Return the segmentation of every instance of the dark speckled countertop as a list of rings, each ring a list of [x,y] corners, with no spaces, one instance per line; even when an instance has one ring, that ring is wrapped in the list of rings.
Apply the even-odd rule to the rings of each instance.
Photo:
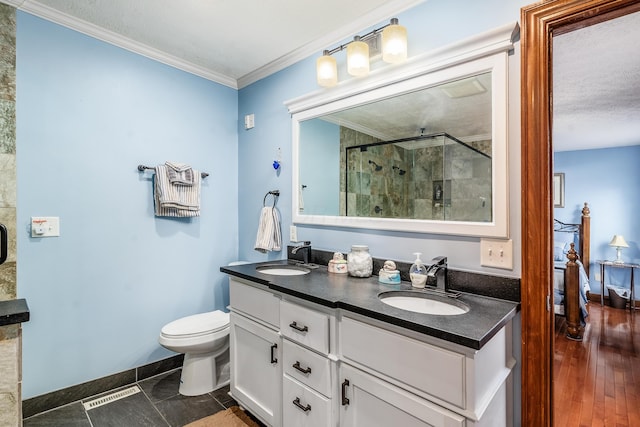
[[[356,278],[343,274],[328,273],[326,266],[320,266],[309,274],[296,276],[278,276],[261,273],[255,269],[258,266],[279,264],[284,265],[288,264],[287,260],[221,267],[220,271],[230,275],[252,281],[273,290],[332,308],[339,308],[461,345],[477,350],[481,348],[516,314],[520,307],[518,302],[489,297],[463,292],[458,300],[468,305],[471,309],[465,314],[451,316],[431,315],[411,312],[393,307],[381,302],[378,297],[379,293],[391,290],[412,290],[411,283],[403,282],[399,285],[388,285],[379,283],[377,275],[367,278]]]

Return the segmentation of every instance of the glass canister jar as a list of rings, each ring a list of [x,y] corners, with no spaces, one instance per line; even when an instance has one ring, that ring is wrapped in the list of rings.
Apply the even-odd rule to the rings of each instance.
[[[372,275],[373,267],[373,263],[372,256],[370,255],[368,246],[364,245],[352,245],[351,250],[347,255],[347,261],[348,275],[356,277],[369,277]]]

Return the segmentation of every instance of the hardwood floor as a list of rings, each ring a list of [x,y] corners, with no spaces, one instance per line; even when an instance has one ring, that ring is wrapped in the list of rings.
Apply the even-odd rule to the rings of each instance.
[[[589,317],[585,328],[583,342],[573,341],[566,338],[566,323],[563,317],[556,316],[555,324],[553,396],[554,406],[554,427],[575,426],[640,426],[640,310],[633,313],[627,310],[613,308],[591,301],[589,305]]]

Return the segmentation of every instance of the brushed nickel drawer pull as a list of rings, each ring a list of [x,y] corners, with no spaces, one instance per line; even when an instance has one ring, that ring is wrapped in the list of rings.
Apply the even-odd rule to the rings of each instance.
[[[304,406],[300,403],[300,399],[301,398],[297,397],[296,398],[292,403],[300,409],[305,412],[307,412],[311,410],[311,408],[310,404],[308,404],[305,406]]]
[[[308,332],[308,327],[306,326],[301,327],[297,325],[296,320],[289,325],[289,326],[294,329],[301,332]]]
[[[304,368],[302,368],[299,361],[295,361],[297,362],[291,366],[303,374],[310,374],[312,370],[311,369],[310,367]]]

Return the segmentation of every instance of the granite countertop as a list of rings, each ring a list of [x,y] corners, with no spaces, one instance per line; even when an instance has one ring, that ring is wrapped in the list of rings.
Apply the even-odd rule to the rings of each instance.
[[[320,266],[309,274],[296,276],[278,276],[261,273],[255,269],[259,265],[287,265],[288,260],[220,267],[220,271],[233,276],[251,281],[276,291],[332,308],[339,308],[359,314],[477,350],[481,349],[519,310],[520,303],[463,292],[458,300],[468,305],[470,309],[468,313],[452,316],[430,315],[402,310],[381,302],[378,297],[379,292],[394,290],[412,290],[411,283],[403,282],[399,285],[387,285],[378,282],[377,276],[366,278],[356,278],[343,274],[328,273],[326,266]]]
[[[16,299],[10,300],[0,301],[0,326],[10,325],[29,321],[30,315],[29,309],[25,299]]]

